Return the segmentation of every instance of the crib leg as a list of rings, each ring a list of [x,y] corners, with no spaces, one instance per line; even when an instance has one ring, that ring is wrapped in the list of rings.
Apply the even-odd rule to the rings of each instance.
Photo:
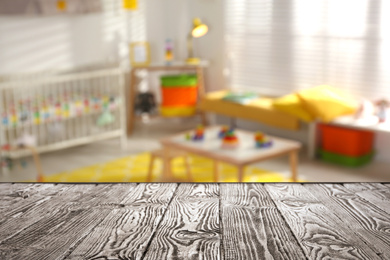
[[[127,135],[126,131],[123,131],[123,132],[120,138],[121,146],[122,150],[126,150],[127,148]]]

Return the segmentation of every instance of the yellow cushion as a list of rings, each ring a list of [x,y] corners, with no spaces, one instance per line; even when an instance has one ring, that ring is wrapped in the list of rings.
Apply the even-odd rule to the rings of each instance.
[[[275,99],[273,102],[273,107],[278,110],[289,114],[295,116],[300,119],[306,122],[310,122],[313,121],[314,117],[304,108],[302,103],[297,94],[291,94]]]
[[[313,88],[303,90],[298,93],[298,96],[302,102],[304,107],[313,117],[318,118],[324,122],[328,122],[334,119],[339,116],[356,113],[357,106],[356,102],[352,99],[337,89],[333,87],[325,85],[321,85]]]

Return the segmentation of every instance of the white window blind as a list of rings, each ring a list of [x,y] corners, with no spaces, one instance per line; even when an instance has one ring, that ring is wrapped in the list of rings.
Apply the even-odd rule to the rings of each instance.
[[[280,95],[287,94],[300,89],[326,84],[340,88],[356,96],[371,98],[390,98],[390,0],[245,0],[226,0],[225,5],[225,28],[228,81],[233,89],[251,90],[268,95]]]

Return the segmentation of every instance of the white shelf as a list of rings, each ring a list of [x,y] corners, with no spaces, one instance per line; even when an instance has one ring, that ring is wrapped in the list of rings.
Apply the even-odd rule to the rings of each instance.
[[[389,133],[390,131],[390,122],[380,123],[378,123],[378,119],[374,116],[361,119],[356,119],[352,116],[342,116],[344,117],[339,117],[331,122],[330,123],[331,125],[335,125],[340,126],[351,128],[364,130],[368,130],[378,132],[385,132]]]

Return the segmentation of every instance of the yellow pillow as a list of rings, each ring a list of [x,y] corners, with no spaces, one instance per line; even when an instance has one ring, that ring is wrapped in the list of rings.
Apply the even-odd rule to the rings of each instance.
[[[357,108],[357,103],[352,99],[343,93],[339,90],[330,86],[325,85],[321,85],[313,88],[303,90],[298,93],[298,97],[299,97],[304,107],[313,117],[318,118],[324,122],[329,122],[339,116],[356,113],[355,112]]]
[[[273,102],[273,107],[278,110],[287,113],[300,119],[306,122],[308,122],[313,121],[313,117],[310,113],[306,111],[301,102],[299,98],[296,94],[291,94],[275,99]]]

